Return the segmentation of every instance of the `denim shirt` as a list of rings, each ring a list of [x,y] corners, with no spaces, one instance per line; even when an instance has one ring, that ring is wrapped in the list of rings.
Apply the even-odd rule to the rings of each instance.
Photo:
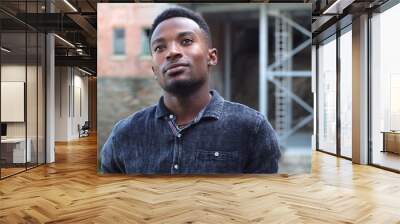
[[[158,104],[141,110],[122,120],[116,124],[101,151],[101,170],[105,173],[150,174],[196,174],[219,173],[276,173],[278,169],[278,161],[280,157],[280,152],[276,134],[269,123],[262,114],[244,105],[224,100],[216,91],[211,90],[212,98],[208,104],[189,125],[181,129],[177,127],[176,118],[165,106],[161,97]]]

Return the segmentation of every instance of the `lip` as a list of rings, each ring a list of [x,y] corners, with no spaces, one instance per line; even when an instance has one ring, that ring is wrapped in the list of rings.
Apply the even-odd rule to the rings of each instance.
[[[165,72],[165,76],[172,77],[178,76],[178,75],[183,73],[187,67],[188,66],[177,66],[169,69]]]
[[[167,65],[165,69],[164,68],[164,73],[167,73],[169,71],[174,72],[172,71],[184,69],[184,67],[188,67],[188,64],[186,63],[173,63],[175,64],[171,64]]]

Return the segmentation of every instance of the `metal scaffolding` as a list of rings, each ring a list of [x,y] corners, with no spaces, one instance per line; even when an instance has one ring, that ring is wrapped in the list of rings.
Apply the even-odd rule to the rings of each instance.
[[[291,19],[289,15],[284,15],[276,11],[268,11],[267,6],[263,5],[260,9],[259,17],[260,35],[259,41],[260,47],[259,58],[260,62],[259,85],[259,104],[260,112],[266,116],[268,111],[268,83],[272,83],[275,88],[275,128],[281,141],[284,140],[313,120],[313,108],[300,97],[293,92],[292,83],[293,77],[298,77],[311,78],[311,71],[293,71],[292,57],[298,53],[311,45],[311,32]],[[274,53],[275,61],[271,64],[268,63],[268,55],[269,51],[268,42],[269,35],[268,30],[268,26],[269,16],[274,18],[275,49]],[[297,124],[293,125],[293,101],[310,114],[303,118]],[[295,29],[308,37],[304,42],[295,47],[292,46],[293,40],[293,32]]]
[[[292,125],[292,100],[287,92],[280,88],[275,88],[275,129],[280,136],[288,132]],[[282,18],[276,17],[274,26],[275,32],[275,49],[274,53],[275,57],[275,61],[281,60],[287,56],[292,49],[292,30],[287,21],[283,20]],[[292,70],[292,59],[290,58],[275,68],[274,71],[279,71],[283,73]],[[281,85],[283,87],[287,89],[292,89],[292,77],[289,76],[285,77],[277,77],[276,79]]]

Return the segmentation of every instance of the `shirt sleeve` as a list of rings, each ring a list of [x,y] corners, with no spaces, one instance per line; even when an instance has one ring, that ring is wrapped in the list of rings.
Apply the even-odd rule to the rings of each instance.
[[[278,162],[281,156],[277,137],[276,133],[273,129],[269,122],[263,117],[258,122],[252,137],[253,141],[252,147],[249,151],[248,159],[247,164],[244,170],[245,173],[278,173]]]
[[[116,153],[116,149],[114,141],[115,137],[115,134],[118,124],[116,124],[108,138],[103,147],[101,151],[101,171],[104,173],[122,173],[124,172],[117,158]]]

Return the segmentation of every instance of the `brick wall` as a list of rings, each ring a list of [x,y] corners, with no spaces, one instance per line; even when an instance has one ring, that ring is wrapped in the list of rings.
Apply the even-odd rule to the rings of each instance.
[[[170,4],[156,4],[158,5],[150,4],[112,3],[114,4],[102,3],[104,4],[98,4],[98,48],[97,55],[98,66],[97,68],[99,76],[126,77],[147,77],[152,75],[153,73],[151,69],[151,57],[147,56],[143,56],[141,44],[142,34],[142,30],[146,28],[150,28],[155,17],[166,8],[173,6]],[[117,56],[113,55],[113,28],[123,28],[125,31],[125,56]]]
[[[141,78],[131,78],[109,77],[102,77],[97,79],[98,81],[98,111],[97,115],[98,121],[98,145],[100,149],[110,133],[112,128],[116,122],[143,108],[157,103],[162,93],[162,89],[154,79],[145,77]]]

